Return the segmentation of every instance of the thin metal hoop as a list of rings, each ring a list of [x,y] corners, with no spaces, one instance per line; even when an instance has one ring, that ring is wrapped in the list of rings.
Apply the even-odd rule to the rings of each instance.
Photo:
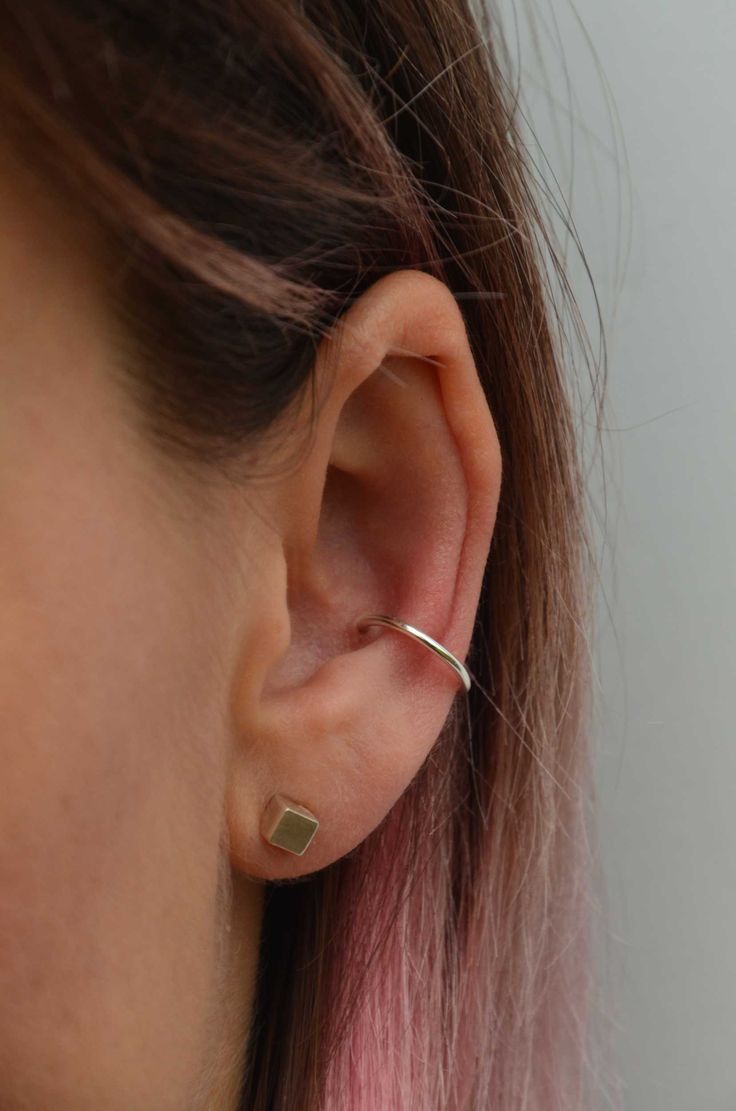
[[[470,691],[472,683],[470,674],[462,662],[438,641],[414,626],[395,618],[382,614],[366,614],[358,619],[357,626],[360,631],[370,626],[377,625],[385,626],[411,637],[430,649],[448,664],[455,672],[466,692]]]

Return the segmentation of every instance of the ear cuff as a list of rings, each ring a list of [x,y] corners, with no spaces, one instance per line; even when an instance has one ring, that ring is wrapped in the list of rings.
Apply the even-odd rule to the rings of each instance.
[[[271,845],[298,856],[302,856],[311,843],[319,827],[319,822],[315,815],[305,807],[280,794],[275,794],[264,809],[261,825],[262,836]],[[451,667],[466,693],[470,691],[472,683],[470,674],[462,662],[439,642],[414,626],[384,614],[367,614],[358,619],[357,624],[359,632],[375,625],[384,626],[411,637],[428,648]]]

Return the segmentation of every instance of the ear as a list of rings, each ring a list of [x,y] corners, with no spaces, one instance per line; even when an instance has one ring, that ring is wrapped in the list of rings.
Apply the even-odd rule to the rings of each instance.
[[[319,348],[314,369],[318,402],[311,439],[296,468],[280,471],[258,489],[272,526],[266,588],[261,584],[237,670],[234,709],[235,740],[227,788],[227,817],[233,866],[257,878],[287,878],[319,869],[349,852],[378,825],[418,771],[440,733],[458,691],[457,677],[446,663],[416,641],[386,628],[357,633],[356,620],[362,613],[386,613],[419,627],[463,659],[468,649],[496,514],[501,478],[499,443],[456,301],[444,283],[425,273],[406,269],[381,278],[354,302]],[[318,817],[319,828],[303,857],[270,845],[261,832],[262,814],[277,793],[297,802]]]

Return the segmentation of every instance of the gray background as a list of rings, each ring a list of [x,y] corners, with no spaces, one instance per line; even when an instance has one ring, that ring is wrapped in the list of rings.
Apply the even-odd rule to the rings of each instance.
[[[736,1111],[736,420],[736,1],[719,0],[581,0],[576,10],[561,0],[535,4],[536,46],[519,4],[506,3],[504,24],[513,54],[520,52],[525,107],[571,209],[601,298],[609,346],[606,454],[608,504],[602,560],[601,612],[594,650],[598,680],[595,727],[600,798],[600,843],[609,894],[605,945],[612,988],[608,1003],[625,1111]],[[570,272],[586,318],[593,322],[591,298],[579,259],[570,254]]]

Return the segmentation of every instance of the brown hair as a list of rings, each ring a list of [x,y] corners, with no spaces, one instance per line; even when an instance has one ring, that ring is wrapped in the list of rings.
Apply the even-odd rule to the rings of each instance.
[[[298,884],[273,885],[268,890],[256,1011],[245,1071],[242,1107],[251,1111],[402,1108],[513,1111],[571,1111],[585,1105],[586,861],[584,809],[589,780],[585,740],[586,643],[589,574],[581,476],[573,423],[545,280],[544,229],[489,26],[462,0],[258,0],[192,0],[157,4],[130,0],[4,0],[0,92],[23,147],[102,225],[119,253],[115,303],[126,338],[124,372],[157,441],[171,457],[204,466],[238,464],[246,447],[287,432],[282,420],[308,391],[316,346],[350,301],[382,274],[403,267],[423,269],[446,282],[459,301],[501,443],[505,479],[468,663],[479,683],[450,719],[426,765],[380,828],[346,859]]]

